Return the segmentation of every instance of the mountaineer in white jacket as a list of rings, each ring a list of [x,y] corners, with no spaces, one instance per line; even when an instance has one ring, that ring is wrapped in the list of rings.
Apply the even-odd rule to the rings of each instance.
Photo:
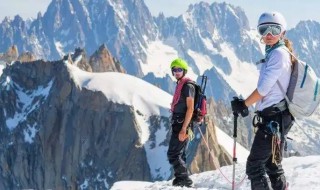
[[[247,162],[246,169],[246,173],[251,181],[251,190],[285,190],[288,186],[281,163],[282,159],[283,151],[286,147],[286,136],[292,125],[294,119],[289,111],[282,92],[277,81],[278,81],[284,89],[287,89],[290,80],[292,64],[294,63],[294,59],[284,47],[292,51],[291,42],[284,38],[286,30],[286,22],[283,16],[277,12],[271,12],[269,13],[263,13],[260,17],[258,23],[258,31],[261,36],[261,41],[266,44],[265,52],[266,56],[261,62],[261,68],[257,87],[247,99],[235,99],[231,102],[233,112],[240,113],[244,117],[248,115],[248,107],[256,102],[256,114],[253,119],[253,124],[257,129],[253,144]]]

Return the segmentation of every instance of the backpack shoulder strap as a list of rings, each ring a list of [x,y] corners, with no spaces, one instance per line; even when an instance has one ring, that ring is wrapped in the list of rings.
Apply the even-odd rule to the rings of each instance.
[[[196,84],[196,82],[192,80],[188,81],[187,80],[186,84]]]
[[[183,85],[190,84],[191,84],[196,88],[197,85],[195,81],[188,81]]]
[[[285,99],[288,104],[291,102],[288,97],[285,90],[284,89],[280,83],[278,79],[277,81],[277,84],[279,87],[284,96]],[[282,48],[284,49],[292,56],[299,62],[299,58],[298,60],[297,57],[285,46]]]
[[[191,84],[194,88],[195,93],[196,95],[197,91],[198,86],[196,82],[194,81],[187,81],[184,85],[184,86],[188,84]]]
[[[285,90],[284,89],[280,83],[278,79],[277,82],[277,83],[280,89],[283,94],[285,99],[288,104],[291,102],[288,97]]]

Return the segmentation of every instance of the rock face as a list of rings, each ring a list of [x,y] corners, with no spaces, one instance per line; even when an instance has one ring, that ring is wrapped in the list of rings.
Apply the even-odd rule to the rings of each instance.
[[[85,71],[92,72],[115,72],[126,73],[125,69],[122,66],[118,60],[112,56],[110,52],[104,44],[99,47],[99,49],[95,51],[93,55],[88,58],[85,50],[80,48],[76,48],[74,52],[64,56],[63,59],[68,61],[79,68]],[[36,56],[30,52],[24,52],[20,55],[18,54],[18,50],[17,46],[13,45],[8,49],[6,53],[0,53],[0,61],[4,62],[9,64],[14,61],[27,62],[31,62],[36,60]]]
[[[0,155],[1,164],[0,189],[16,189],[23,188],[46,189],[74,189],[88,181],[92,187],[104,188],[116,181],[124,179],[130,179],[151,180],[148,172],[148,164],[142,164],[147,162],[143,148],[135,147],[138,137],[131,107],[123,105],[119,105],[109,101],[101,92],[94,92],[77,88],[68,73],[65,63],[61,62],[52,62],[37,61],[29,64],[23,64],[19,62],[5,69],[1,79],[1,100],[0,104],[1,132]]]
[[[1,53],[0,56],[0,60],[7,63],[11,63],[13,61],[17,60],[19,55],[18,51],[17,46],[13,45],[14,46],[9,47],[6,53]]]
[[[36,60],[36,57],[30,52],[25,52],[20,55],[19,56],[17,60],[21,62],[31,62]]]
[[[212,119],[208,119],[208,120],[205,127],[204,126],[200,127],[200,128],[204,135],[205,141],[202,139],[198,139],[199,142],[196,147],[191,151],[195,151],[195,155],[194,159],[191,163],[190,167],[192,173],[198,173],[204,171],[213,170],[217,169],[222,166],[229,165],[232,163],[232,159],[230,155],[226,153],[226,150],[218,143],[216,133],[214,122]],[[206,142],[207,142],[211,151],[213,151],[213,156],[214,154],[215,158],[212,158],[206,144]],[[197,130],[199,129],[194,129]],[[200,132],[195,132],[198,133]]]
[[[234,124],[233,120],[234,122],[233,114],[230,107],[227,107],[222,101],[216,102],[212,99],[210,99],[209,115],[214,122],[215,125],[217,126],[227,134],[231,137],[233,136]],[[249,113],[251,114],[247,117],[243,119],[242,117],[238,117],[237,139],[237,142],[248,149],[249,151],[251,144],[251,140],[253,140],[254,135],[253,131],[253,127],[251,128],[252,123],[252,118],[254,113]],[[247,126],[251,127],[248,130]]]
[[[41,189],[73,189],[86,188],[109,189],[115,181],[124,180],[138,180],[151,181],[165,179],[171,176],[153,176],[150,169],[155,163],[150,161],[146,152],[146,145],[141,145],[139,139],[139,132],[140,128],[133,107],[112,102],[100,91],[93,91],[77,86],[71,76],[68,65],[74,63],[67,60],[52,62],[41,61],[30,62],[26,64],[17,62],[5,68],[0,79],[0,160],[0,189],[22,189],[26,188]],[[217,166],[211,164],[208,159],[208,153],[202,140],[196,137],[189,150],[188,164],[192,173],[215,169]],[[210,145],[210,149],[214,150],[220,165],[231,164],[231,158],[217,143],[213,123],[210,119],[207,126],[203,131]],[[153,144],[157,131],[160,127],[164,127],[166,135],[162,144],[165,148],[169,139],[169,118],[164,116],[153,116],[148,119],[150,124],[150,136],[147,144]],[[168,160],[162,159],[163,164],[169,165]]]
[[[110,52],[106,47],[105,45],[101,45],[97,51],[91,56],[89,62],[92,68],[92,71],[95,72],[118,72],[125,73],[125,72],[124,68],[120,65],[120,62],[113,57],[112,56]]]
[[[35,61],[35,55],[34,55],[30,52],[23,52],[20,56],[18,49],[16,45],[12,45],[14,46],[9,47],[6,53],[0,53],[0,61],[9,64],[14,61],[29,62]]]
[[[104,44],[100,46],[100,48],[96,51],[95,51],[93,55],[88,59],[85,50],[80,48],[76,48],[74,53],[66,55],[63,59],[68,61],[82,70],[90,72],[115,72],[126,73],[126,72],[118,60],[114,58]]]
[[[84,50],[80,48],[76,48],[74,54],[69,54],[69,55],[64,57],[64,59],[69,61],[70,62],[71,62],[79,68],[85,71],[92,72],[92,69],[88,62],[87,57],[85,50]]]

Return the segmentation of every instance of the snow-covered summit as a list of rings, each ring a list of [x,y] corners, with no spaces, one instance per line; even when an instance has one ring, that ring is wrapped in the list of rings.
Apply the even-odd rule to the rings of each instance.
[[[172,96],[166,92],[149,83],[131,75],[120,73],[114,72],[98,73],[94,73],[86,72],[82,70],[75,66],[68,64],[69,70],[70,70],[74,80],[79,87],[94,91],[99,91],[103,92],[108,99],[116,103],[124,104],[132,106],[137,110],[144,113],[149,115],[153,114],[160,115],[164,114],[165,111],[169,113],[169,108],[172,98]]]

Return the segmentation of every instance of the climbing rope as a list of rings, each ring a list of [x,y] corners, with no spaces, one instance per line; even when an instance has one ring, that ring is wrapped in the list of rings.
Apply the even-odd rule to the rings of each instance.
[[[243,183],[246,178],[246,174],[244,177],[239,183],[235,184],[233,184],[233,182],[226,177],[226,176],[222,171],[219,163],[216,162],[215,158],[216,158],[212,149],[211,151],[210,148],[207,141],[206,141],[201,129],[200,130],[200,126],[198,124],[198,128],[203,140],[204,141],[207,148],[212,158],[214,166],[218,169],[220,173],[225,179],[229,183],[235,186],[240,187]]]

